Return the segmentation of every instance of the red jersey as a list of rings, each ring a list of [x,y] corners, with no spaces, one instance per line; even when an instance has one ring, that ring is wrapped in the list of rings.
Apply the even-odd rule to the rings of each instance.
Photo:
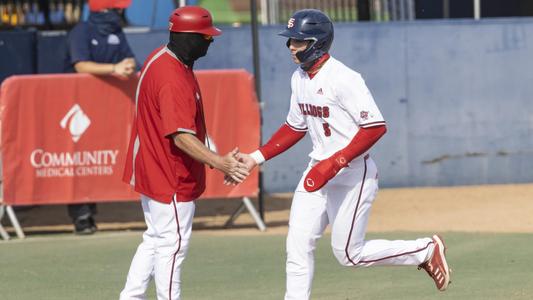
[[[177,132],[185,132],[193,134],[201,141],[205,141],[205,131],[200,90],[196,79],[191,69],[180,61],[166,46],[153,51],[144,63],[136,93],[136,113],[132,130],[123,180],[127,183],[133,185],[136,191],[158,201],[165,203],[170,203],[174,194],[179,202],[191,201],[199,197],[205,189],[205,166],[188,155],[175,145],[171,135]]]

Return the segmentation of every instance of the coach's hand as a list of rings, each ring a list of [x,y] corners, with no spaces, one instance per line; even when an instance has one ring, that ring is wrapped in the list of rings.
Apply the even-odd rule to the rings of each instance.
[[[239,183],[243,181],[249,175],[249,171],[247,166],[243,163],[238,161],[236,156],[239,152],[238,148],[236,148],[221,158],[220,164],[216,167],[225,174],[225,178],[230,178],[233,182]]]
[[[256,161],[248,154],[237,152],[239,153],[235,153],[234,157],[240,162],[244,164],[249,172],[251,172],[257,165]],[[224,178],[224,184],[227,185],[236,185],[239,183],[235,181],[230,177],[226,175]]]
[[[338,152],[330,157],[321,161],[314,166],[312,168],[307,174],[304,180],[304,189],[309,192],[313,192],[320,189],[330,180],[343,168],[347,166],[348,162],[347,159],[340,153]]]

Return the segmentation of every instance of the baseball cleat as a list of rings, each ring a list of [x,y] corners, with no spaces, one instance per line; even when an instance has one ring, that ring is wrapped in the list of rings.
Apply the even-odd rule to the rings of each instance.
[[[447,288],[450,282],[450,274],[451,270],[448,266],[445,255],[447,249],[442,238],[437,235],[433,235],[434,246],[434,250],[431,258],[427,261],[419,265],[417,269],[424,269],[428,274],[434,281],[438,290],[443,291]]]

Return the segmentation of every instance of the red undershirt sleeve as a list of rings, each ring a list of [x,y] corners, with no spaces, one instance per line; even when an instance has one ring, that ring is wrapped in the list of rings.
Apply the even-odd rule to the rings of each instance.
[[[262,146],[257,150],[251,154],[255,161],[259,164],[276,156],[289,149],[290,148],[304,137],[306,133],[305,131],[296,131],[291,128],[286,124],[283,124],[273,135],[267,143]]]
[[[380,125],[371,127],[361,128],[359,130],[350,143],[344,148],[337,152],[334,156],[343,156],[346,160],[348,162],[361,155],[367,151],[385,134],[387,130],[385,125]]]

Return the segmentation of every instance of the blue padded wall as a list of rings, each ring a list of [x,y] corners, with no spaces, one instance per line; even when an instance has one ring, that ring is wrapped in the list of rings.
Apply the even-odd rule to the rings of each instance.
[[[31,31],[0,31],[0,82],[10,75],[21,74],[31,74],[35,72],[35,33]]]
[[[371,151],[380,171],[380,185],[385,186],[428,186],[528,182],[533,181],[533,119],[533,71],[533,60],[529,59],[533,52],[533,18],[472,21],[452,20],[407,22],[336,24],[332,55],[362,74],[388,124],[388,132]],[[289,104],[290,90],[290,76],[296,67],[291,61],[283,38],[276,35],[282,26],[260,27],[261,79],[263,107],[263,140],[267,140],[276,129],[284,122]],[[197,62],[195,69],[243,68],[253,73],[250,27],[221,27],[225,33],[216,39],[207,56]],[[308,160],[307,155],[311,150],[310,140],[306,138],[290,150],[264,165],[265,188],[267,192],[285,192],[293,190]],[[144,33],[129,33],[127,37],[139,61],[143,61],[153,49],[166,43],[169,32],[163,30]],[[39,52],[55,45],[58,41],[43,42],[39,36]],[[40,53],[39,70],[47,70],[40,60],[53,61]],[[7,63],[6,56],[2,55],[2,66]]]

